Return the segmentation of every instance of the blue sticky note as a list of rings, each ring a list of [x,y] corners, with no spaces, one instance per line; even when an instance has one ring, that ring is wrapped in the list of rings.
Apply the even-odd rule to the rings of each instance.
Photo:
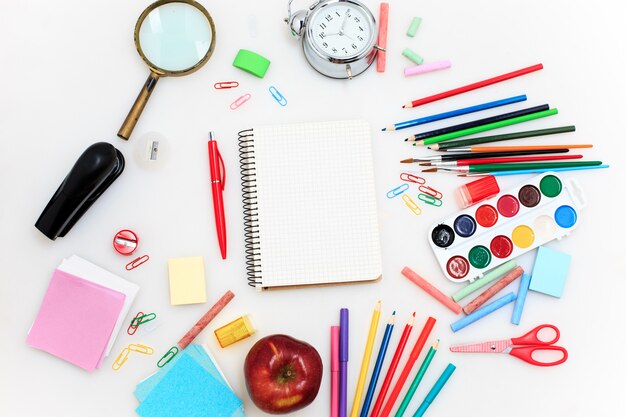
[[[542,246],[538,250],[532,273],[532,277],[529,289],[533,291],[539,292],[556,297],[561,297],[569,269],[571,259],[570,255]]]
[[[136,410],[141,417],[229,417],[239,414],[243,404],[226,385],[213,376],[189,354],[183,354],[169,369]]]

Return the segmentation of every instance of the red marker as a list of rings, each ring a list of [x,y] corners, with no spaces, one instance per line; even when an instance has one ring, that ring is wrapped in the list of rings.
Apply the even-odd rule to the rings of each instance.
[[[210,170],[211,186],[217,234],[222,258],[226,260],[226,231],[225,216],[223,198],[223,192],[225,184],[225,169],[223,160],[217,146],[217,142],[215,141],[213,132],[209,132],[208,151]]]

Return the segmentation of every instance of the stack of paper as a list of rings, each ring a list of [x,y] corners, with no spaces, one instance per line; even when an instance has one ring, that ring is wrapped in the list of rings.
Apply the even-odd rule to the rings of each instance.
[[[27,343],[31,346],[54,355],[89,371],[100,367],[104,358],[109,354],[121,327],[139,289],[137,285],[121,278],[75,255],[64,261],[54,272],[36,318],[28,334]]]
[[[134,394],[141,403],[136,410],[141,417],[245,417],[241,400],[234,394],[230,386],[217,366],[208,349],[200,345],[191,344],[184,350],[178,353],[173,360],[156,373],[142,381],[137,386]]]

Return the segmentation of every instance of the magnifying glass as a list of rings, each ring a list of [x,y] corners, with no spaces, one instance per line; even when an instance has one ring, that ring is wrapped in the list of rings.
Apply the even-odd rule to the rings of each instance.
[[[205,8],[197,2],[192,0],[159,0],[146,8],[140,16],[135,26],[134,39],[137,51],[149,68],[151,72],[120,129],[117,135],[123,139],[128,140],[159,78],[167,76],[181,76],[190,74],[201,68],[208,60],[213,52],[215,44],[215,29],[213,20]]]

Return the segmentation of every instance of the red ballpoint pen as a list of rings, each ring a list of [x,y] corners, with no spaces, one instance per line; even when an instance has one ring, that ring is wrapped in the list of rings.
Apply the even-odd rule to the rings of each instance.
[[[208,151],[210,170],[211,185],[217,235],[222,258],[226,260],[226,228],[223,195],[226,174],[223,160],[217,146],[217,142],[215,141],[213,132],[209,132]]]

